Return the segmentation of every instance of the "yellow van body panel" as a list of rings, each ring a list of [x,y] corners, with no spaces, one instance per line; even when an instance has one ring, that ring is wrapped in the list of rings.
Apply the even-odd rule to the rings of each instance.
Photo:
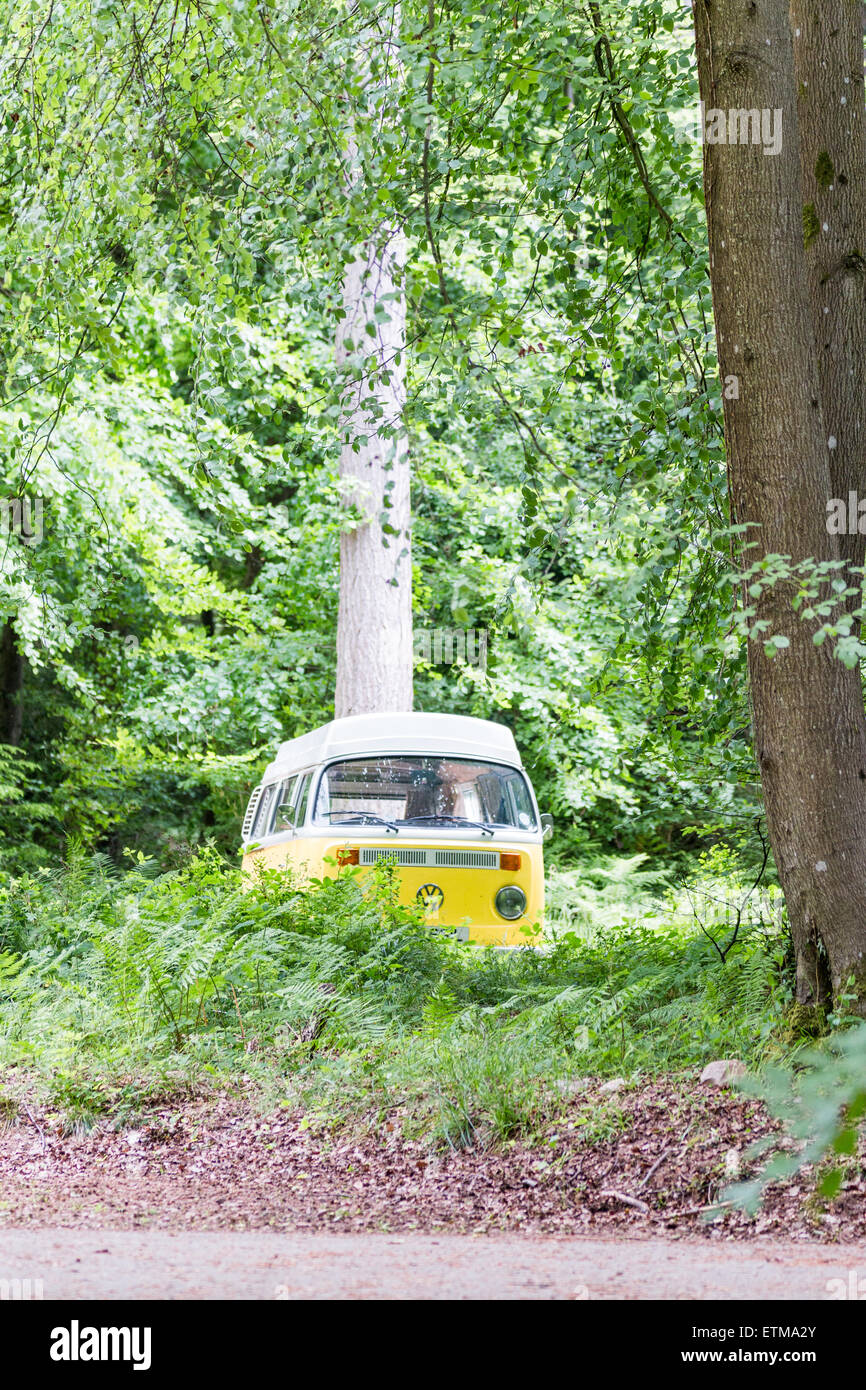
[[[501,946],[520,946],[539,941],[544,907],[544,873],[542,844],[500,839],[459,840],[437,836],[426,840],[351,840],[297,833],[264,846],[248,848],[241,863],[245,873],[253,874],[259,865],[272,869],[290,869],[300,884],[338,874],[337,852],[360,848],[380,851],[385,858],[396,849],[428,848],[437,851],[475,851],[520,854],[520,868],[515,871],[463,865],[396,865],[401,903],[408,906],[421,904],[425,909],[425,920],[434,928],[457,929],[459,935],[477,943]],[[494,900],[499,889],[512,883],[523,889],[527,901],[524,913],[513,921],[504,920],[497,911]],[[364,877],[372,866],[362,866],[352,871]]]

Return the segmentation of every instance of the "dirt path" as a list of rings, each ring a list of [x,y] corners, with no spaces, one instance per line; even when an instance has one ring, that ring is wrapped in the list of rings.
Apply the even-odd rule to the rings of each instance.
[[[848,1289],[851,1269],[866,1279],[866,1243],[848,1246],[756,1241],[747,1246],[658,1239],[603,1239],[517,1236],[343,1235],[301,1233],[121,1231],[33,1229],[0,1231],[0,1279],[41,1279],[45,1299],[429,1299],[583,1300],[588,1299],[828,1299],[828,1281],[841,1278]]]

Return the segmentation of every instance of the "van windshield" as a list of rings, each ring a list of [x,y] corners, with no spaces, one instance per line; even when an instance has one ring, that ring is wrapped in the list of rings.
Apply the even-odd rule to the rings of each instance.
[[[511,827],[529,831],[537,828],[533,803],[524,774],[506,765],[442,756],[382,756],[336,762],[327,768],[321,780],[315,804],[314,822],[333,825],[372,824],[442,827],[452,826]]]

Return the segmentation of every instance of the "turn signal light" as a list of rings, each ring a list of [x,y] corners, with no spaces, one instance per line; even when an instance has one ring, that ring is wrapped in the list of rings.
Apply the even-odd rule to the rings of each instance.
[[[506,853],[504,852],[500,854],[500,868],[505,871],[514,872],[519,871],[521,864],[521,855],[517,853]]]
[[[338,849],[336,853],[336,859],[339,866],[359,865],[360,852],[358,847],[353,849]]]

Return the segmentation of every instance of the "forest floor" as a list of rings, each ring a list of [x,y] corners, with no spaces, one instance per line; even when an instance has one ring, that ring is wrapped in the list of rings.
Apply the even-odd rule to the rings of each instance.
[[[575,1083],[554,1129],[498,1148],[436,1152],[425,1142],[404,1138],[399,1111],[384,1121],[328,1129],[285,1107],[263,1113],[260,1099],[225,1093],[155,1105],[136,1114],[133,1127],[119,1127],[108,1117],[85,1133],[65,1134],[61,1117],[30,1100],[20,1104],[0,1131],[0,1228],[71,1227],[101,1230],[340,1232],[659,1236],[719,1243],[775,1236],[798,1242],[866,1240],[866,1174],[853,1160],[841,1192],[832,1202],[816,1198],[814,1174],[770,1190],[756,1218],[728,1209],[708,1220],[726,1182],[749,1171],[748,1145],[774,1129],[760,1102],[697,1083],[693,1074],[631,1083],[612,1093],[595,1080]]]

